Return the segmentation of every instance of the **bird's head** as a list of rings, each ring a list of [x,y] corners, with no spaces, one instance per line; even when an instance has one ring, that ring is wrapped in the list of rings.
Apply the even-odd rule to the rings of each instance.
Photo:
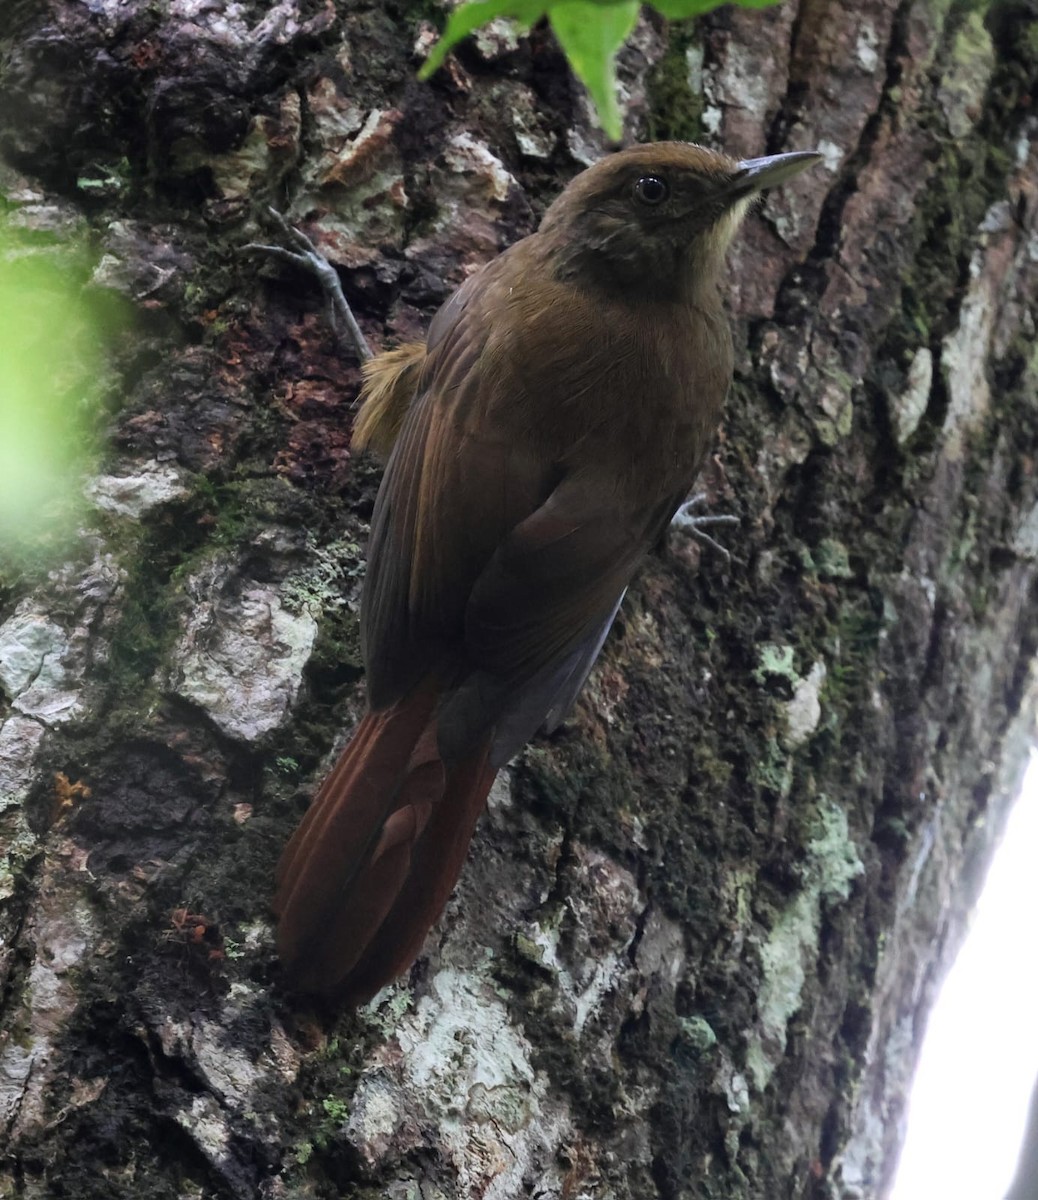
[[[822,158],[818,152],[796,152],[740,161],[690,143],[662,142],[636,145],[605,158],[575,177],[546,212],[540,231],[553,242],[558,272],[565,277],[662,298],[693,293],[714,284],[729,243],[751,203],[763,190],[781,184]]]

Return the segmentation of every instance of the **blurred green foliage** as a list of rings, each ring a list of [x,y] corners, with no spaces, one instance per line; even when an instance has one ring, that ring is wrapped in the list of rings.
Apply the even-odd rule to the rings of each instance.
[[[619,139],[622,132],[621,115],[616,95],[615,56],[633,29],[641,6],[639,0],[469,0],[452,11],[443,34],[419,73],[419,78],[426,79],[442,65],[448,52],[467,35],[495,18],[505,17],[528,29],[543,17],[547,18],[575,73],[587,87],[596,107],[605,132],[613,139]],[[725,0],[651,0],[647,5],[672,20],[697,16],[718,7]],[[733,0],[742,7],[761,8],[769,6],[781,0]]]
[[[85,267],[82,246],[38,245],[7,225],[0,213],[0,570],[14,559],[43,552],[54,537],[67,532],[81,511],[82,477],[93,456],[91,432],[98,403],[98,377],[103,368],[103,322],[83,294]]]

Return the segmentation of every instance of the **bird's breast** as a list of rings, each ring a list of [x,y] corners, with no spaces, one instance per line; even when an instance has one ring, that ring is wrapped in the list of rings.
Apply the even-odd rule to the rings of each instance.
[[[731,338],[723,312],[672,304],[630,306],[572,293],[556,294],[546,287],[512,297],[509,316],[490,335],[481,361],[482,400],[516,436],[531,441],[568,470],[610,475],[619,487],[645,495],[669,495],[692,481],[713,436],[732,374]]]

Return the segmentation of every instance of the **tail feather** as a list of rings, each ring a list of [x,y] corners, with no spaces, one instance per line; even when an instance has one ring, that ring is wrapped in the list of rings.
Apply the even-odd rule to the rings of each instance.
[[[366,715],[286,848],[279,863],[274,908],[279,918],[278,949],[289,975],[301,990],[365,999],[410,965],[448,898],[462,866],[467,846],[495,772],[487,766],[488,744],[448,770],[440,759],[436,745],[433,690],[425,685],[386,711]]]
[[[350,782],[364,764],[366,752],[384,723],[380,714],[367,713],[358,726],[351,740],[324,781],[306,814],[284,849],[277,866],[275,878],[278,887],[275,910],[279,912],[284,908],[306,862],[313,852],[329,822],[333,820],[336,811],[334,801],[330,799],[349,790]]]
[[[498,770],[489,764],[489,741],[480,750],[448,771],[442,801],[433,806],[427,823],[411,854],[409,871],[391,910],[342,985],[342,998],[353,1005],[365,1002],[389,981],[401,974],[417,957],[428,932],[442,912],[460,875],[475,826]]]
[[[364,937],[363,925],[348,908],[396,801],[408,768],[411,752],[430,718],[435,696],[430,688],[418,689],[402,703],[384,712],[366,714],[283,852],[276,874],[277,889],[273,904],[278,920],[279,955],[294,975],[326,957],[325,943],[354,934],[354,942]],[[364,948],[362,939],[354,957]]]

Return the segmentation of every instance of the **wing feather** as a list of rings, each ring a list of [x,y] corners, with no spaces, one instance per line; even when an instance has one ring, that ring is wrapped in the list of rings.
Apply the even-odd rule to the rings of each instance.
[[[486,309],[500,303],[509,255],[504,254],[471,279],[434,319],[417,393],[389,459],[373,515],[362,609],[362,639],[371,705],[378,710],[396,701],[432,670],[448,685],[463,665],[465,612],[472,587],[494,552],[513,527],[545,501],[556,475],[536,449],[485,421],[485,350],[492,328]]]

